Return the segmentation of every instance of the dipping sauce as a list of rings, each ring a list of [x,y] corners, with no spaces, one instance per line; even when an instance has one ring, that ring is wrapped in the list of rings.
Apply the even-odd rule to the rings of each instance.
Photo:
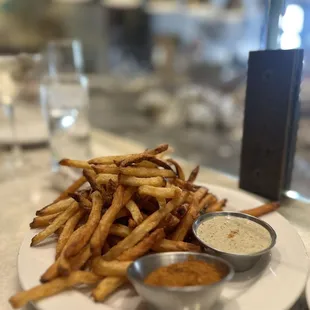
[[[216,216],[201,223],[197,229],[197,235],[209,246],[217,250],[233,254],[253,254],[264,250],[270,246],[272,241],[271,235],[266,228],[255,222],[244,218],[220,216]]]
[[[178,287],[193,286],[202,285],[206,285],[218,282],[222,279],[227,275],[229,271],[227,266],[223,264],[219,263],[208,263],[204,261],[196,260],[189,260],[187,261],[173,264],[163,267],[157,269],[149,274],[144,281],[147,285],[161,286]]]

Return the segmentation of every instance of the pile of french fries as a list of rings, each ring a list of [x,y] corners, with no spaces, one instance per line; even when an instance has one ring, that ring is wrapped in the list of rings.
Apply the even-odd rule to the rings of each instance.
[[[60,162],[61,165],[82,169],[82,176],[66,190],[51,204],[37,211],[29,227],[42,230],[32,238],[31,247],[41,244],[52,236],[56,236],[55,261],[41,277],[42,284],[27,291],[20,292],[9,299],[13,308],[19,308],[31,301],[36,301],[83,284],[92,288],[92,296],[95,301],[103,301],[112,293],[127,282],[126,271],[131,262],[144,255],[154,252],[185,251],[202,251],[191,232],[191,227],[195,219],[201,214],[207,212],[221,211],[226,206],[226,199],[220,200],[205,187],[194,184],[200,168],[195,168],[186,179],[183,169],[176,160],[166,158],[169,151],[169,146],[165,144],[138,154],[100,157],[85,161],[65,159]],[[249,214],[259,216],[272,211],[279,206],[275,203],[269,203],[257,208],[243,211]]]

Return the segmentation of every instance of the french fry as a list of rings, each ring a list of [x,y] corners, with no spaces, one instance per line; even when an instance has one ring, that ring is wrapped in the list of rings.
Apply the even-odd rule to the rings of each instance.
[[[74,194],[70,194],[70,198],[71,197],[76,201],[77,201],[82,208],[88,211],[90,211],[92,207],[92,204],[90,200],[83,196],[82,195],[73,193]]]
[[[118,176],[113,174],[98,174],[96,178],[96,182],[100,185],[104,185],[109,184],[107,183],[111,180],[116,183],[118,182]]]
[[[142,154],[142,153],[138,154],[123,155],[113,156],[108,156],[95,158],[87,162],[90,164],[114,164],[116,160],[117,161],[121,161],[124,160],[133,156],[136,156]],[[156,155],[161,153],[167,150],[168,149],[168,145],[166,144],[162,144],[152,150],[147,150],[145,153],[152,155]]]
[[[144,220],[140,210],[136,203],[132,200],[130,200],[126,205],[126,207],[130,213],[133,219],[137,225],[140,225],[143,221]]]
[[[77,213],[70,218],[69,218],[64,227],[58,239],[58,241],[56,247],[56,259],[58,258],[60,254],[70,237],[78,223],[82,217],[85,213],[85,211],[83,210],[79,210]]]
[[[97,191],[101,193],[104,198],[104,196],[105,192],[103,188],[98,184],[97,185],[96,178],[96,173],[91,169],[83,169],[83,175],[89,183],[91,187],[94,191]]]
[[[115,220],[116,219],[122,218],[130,216],[130,214],[128,210],[124,208],[125,209],[121,209],[116,216]]]
[[[72,198],[68,198],[55,203],[50,204],[39,210],[36,213],[37,216],[41,216],[50,215],[56,213],[62,212],[69,208],[70,206],[74,201]]]
[[[120,255],[117,259],[120,261],[127,261],[134,260],[142,256],[148,252],[153,245],[161,240],[165,237],[164,230],[162,229],[158,229],[154,231],[154,232],[147,236],[135,246],[127,250]],[[93,296],[96,301],[103,301],[106,297],[112,293],[118,288],[127,282],[126,278],[116,277],[108,277],[103,280],[99,284],[92,293]]]
[[[159,208],[165,208],[167,203],[166,202],[166,198],[158,198],[155,200],[157,200]]]
[[[190,204],[186,202],[187,203],[184,203],[179,207],[175,209],[172,213],[174,215],[178,218],[181,219],[185,216],[189,208]]]
[[[34,229],[35,228],[40,228],[48,226],[55,218],[61,214],[61,212],[57,213],[56,213],[48,215],[35,217],[31,223],[30,224],[30,228]]]
[[[118,224],[112,224],[109,231],[109,234],[117,236],[124,238],[128,236],[131,232],[131,229],[128,227],[124,225]]]
[[[10,298],[9,301],[13,308],[20,308],[25,305],[29,302],[37,301],[42,299],[46,297],[52,296],[69,288],[82,284],[94,284],[100,281],[100,277],[90,272],[82,271],[78,271],[71,273],[69,277],[65,277],[59,278],[47,283],[39,285],[29,290],[18,293]]]
[[[85,184],[86,180],[84,176],[82,176],[79,178],[74,182],[64,191],[59,195],[57,199],[54,200],[54,203],[62,200],[68,197],[70,193],[74,193],[76,191],[82,186]]]
[[[213,204],[217,203],[217,199],[214,195],[210,194],[206,195],[204,198],[203,197],[199,203],[199,209],[201,210],[205,210],[210,206]]]
[[[105,277],[92,292],[92,295],[95,301],[102,301],[108,296],[128,281],[126,277]]]
[[[77,168],[88,169],[92,169],[91,165],[88,162],[79,160],[74,160],[65,158],[60,161],[59,160],[59,165],[64,166],[72,167]]]
[[[175,187],[166,188],[150,186],[151,185],[144,185],[139,187],[138,192],[140,195],[151,196],[157,198],[162,198],[166,199],[169,198],[173,198],[178,194],[179,194],[181,190],[179,188]]]
[[[78,270],[82,267],[84,266],[87,261],[91,256],[90,246],[88,245],[82,249],[81,252],[71,258],[70,259],[70,267],[72,271],[74,271]],[[45,272],[41,277],[40,280],[43,283],[48,282],[56,278],[60,275],[59,272],[59,268],[58,270],[60,259],[57,259]]]
[[[124,206],[123,200],[124,192],[124,187],[121,185],[119,185],[116,190],[113,199],[112,204],[102,217],[97,228],[96,229],[90,241],[92,252],[95,257],[101,255],[101,251],[104,244],[109,233],[109,230],[117,215]]]
[[[141,177],[154,177],[159,176],[169,178],[173,178],[176,176],[174,172],[172,170],[166,169],[151,168],[141,167],[120,167],[119,170],[121,174],[130,176]]]
[[[134,158],[128,158],[122,161],[115,163],[121,167],[126,167],[134,164],[136,165],[142,162],[149,162],[154,164],[165,169],[173,171],[171,167],[164,161],[152,155],[146,154],[142,154],[138,156],[137,156]]]
[[[113,276],[122,277],[126,277],[126,275],[127,269],[132,262],[133,261],[120,261],[116,260],[112,261],[105,261],[103,258],[99,257],[95,257],[92,263],[92,272],[100,276],[107,277],[105,276],[110,276],[115,277]]]
[[[103,256],[107,260],[112,260],[119,256],[123,252],[129,248],[134,246],[141,240],[152,230],[158,225],[163,218],[164,218],[183,202],[186,197],[186,193],[181,193],[181,195],[170,201],[164,209],[160,209],[155,212],[146,219],[138,226],[133,230],[131,234],[121,241],[116,245],[110,249],[108,253]]]
[[[31,246],[34,246],[38,244],[47,238],[51,235],[58,229],[74,214],[78,211],[79,207],[77,203],[73,202],[71,206],[56,218],[53,222],[42,231],[33,237],[31,242]]]
[[[190,175],[187,181],[191,183],[193,183],[196,179],[198,175],[200,167],[198,166],[194,168],[190,174]]]
[[[179,224],[180,220],[175,216],[170,213],[159,223],[158,228],[163,228],[167,230],[170,230],[174,228]]]
[[[224,206],[225,206],[227,201],[228,200],[224,199],[222,200],[221,200],[217,202],[216,202],[206,209],[207,214],[208,213],[213,212],[222,211]]]
[[[277,210],[280,206],[279,202],[270,202],[272,203],[267,203],[255,208],[241,211],[241,213],[247,214],[252,216],[259,217],[269,213]]]
[[[160,177],[141,178],[131,176],[127,176],[123,175],[120,178],[120,183],[127,186],[134,186],[136,187],[144,185],[149,185],[157,187],[166,185],[165,184],[164,178]]]
[[[76,230],[71,236],[66,245],[64,251],[64,256],[67,258],[71,257],[77,254],[86,244],[90,239],[98,225],[100,221],[103,202],[101,195],[97,190],[91,194],[93,204],[92,209],[87,222],[84,226],[80,227],[80,231]]]
[[[177,161],[174,160],[170,158],[171,159],[167,159],[167,163],[168,162],[174,165],[176,169],[177,175],[179,179],[185,181],[185,176],[184,172],[182,168]]]
[[[93,170],[98,174],[119,174],[120,172],[120,168],[115,165],[111,166],[112,165],[92,165]]]
[[[117,260],[122,261],[127,261],[134,260],[142,256],[148,252],[152,247],[152,246],[158,242],[159,242],[165,238],[165,234],[164,229],[156,229],[156,230],[149,235],[148,235],[136,245],[134,247],[130,248],[122,253],[121,255],[117,257]]]
[[[158,252],[167,252],[180,251],[184,251],[201,252],[201,250],[200,246],[194,245],[194,244],[181,241],[177,241],[165,239],[164,239],[159,242],[155,244],[152,248],[153,251]]]
[[[204,196],[206,191],[204,188],[200,188],[194,195],[194,199],[188,210],[187,214],[181,220],[179,224],[174,232],[171,237],[172,240],[179,241],[183,241],[191,227],[194,221],[198,215],[200,211],[199,209],[199,205],[198,201]]]

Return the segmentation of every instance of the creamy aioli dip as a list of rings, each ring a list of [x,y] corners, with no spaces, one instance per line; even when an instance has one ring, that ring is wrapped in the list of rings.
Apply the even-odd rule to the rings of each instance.
[[[266,228],[255,222],[244,218],[220,216],[216,216],[203,222],[197,227],[197,235],[209,246],[217,250],[234,254],[251,254],[259,252],[269,247],[272,241],[271,235]]]

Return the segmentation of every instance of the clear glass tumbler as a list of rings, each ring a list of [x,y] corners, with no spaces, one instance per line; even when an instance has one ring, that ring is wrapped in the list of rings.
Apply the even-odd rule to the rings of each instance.
[[[52,163],[52,171],[58,171],[58,161],[63,158],[88,159],[90,156],[90,143],[88,113],[89,102],[88,89],[88,80],[84,75],[68,74],[57,75],[57,79],[47,76],[42,79],[40,87],[40,99],[44,116],[47,122]]]

